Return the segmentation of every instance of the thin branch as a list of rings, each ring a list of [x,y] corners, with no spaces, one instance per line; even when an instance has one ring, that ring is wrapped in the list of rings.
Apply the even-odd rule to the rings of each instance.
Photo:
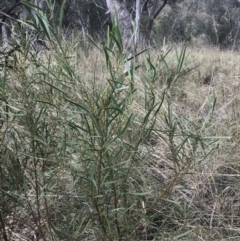
[[[9,15],[6,13],[0,11],[0,14],[4,15],[3,19],[5,19],[0,21],[0,26],[3,24],[7,24],[5,22],[6,18],[8,18],[12,20],[17,21],[17,19],[13,17],[10,15]]]
[[[145,1],[142,5],[141,12],[146,11],[147,11],[147,5],[149,1],[150,0],[145,0]]]
[[[158,9],[154,15],[153,19],[155,19],[165,6],[167,4],[168,0],[164,0],[164,2],[160,8]]]
[[[154,21],[155,17],[155,13],[154,15],[155,11],[155,10],[157,6],[157,1],[159,0],[155,0],[153,3],[153,6],[151,8],[151,14],[150,15],[151,19],[153,19]]]

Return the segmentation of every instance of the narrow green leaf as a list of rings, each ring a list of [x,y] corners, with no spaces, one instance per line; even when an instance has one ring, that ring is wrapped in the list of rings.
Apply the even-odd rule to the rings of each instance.
[[[174,237],[173,240],[177,240],[188,235],[188,234],[192,233],[192,230],[190,230],[186,232],[181,234]]]

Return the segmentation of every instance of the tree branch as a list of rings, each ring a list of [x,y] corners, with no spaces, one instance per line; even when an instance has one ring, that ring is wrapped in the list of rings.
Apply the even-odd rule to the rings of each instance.
[[[155,19],[159,14],[165,6],[166,5],[168,0],[164,0],[164,2],[160,8],[158,9],[154,15],[153,19]]]
[[[142,5],[141,13],[142,12],[144,11],[147,12],[147,5],[149,1],[150,0],[145,0],[145,1]]]

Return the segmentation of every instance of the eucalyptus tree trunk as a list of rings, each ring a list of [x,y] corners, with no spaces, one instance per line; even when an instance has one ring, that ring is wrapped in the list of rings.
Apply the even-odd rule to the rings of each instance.
[[[2,48],[6,48],[8,45],[8,39],[7,28],[5,23],[2,23],[1,29],[2,35]]]
[[[128,50],[132,48],[133,46],[133,32],[132,19],[130,14],[126,6],[125,1],[121,0],[106,0],[107,6],[111,16],[113,18],[117,16],[119,22],[119,26],[122,33],[122,40],[124,49]]]
[[[133,29],[133,20],[126,6],[126,0],[106,0],[107,6],[112,18],[117,15],[120,27],[122,34],[123,45],[125,49],[129,50],[129,47],[134,47],[135,51],[137,50],[137,46],[139,46],[140,32],[140,20],[142,12],[148,12],[148,17],[147,32],[145,37],[147,43],[150,43],[151,34],[153,27],[154,21],[166,5],[168,2],[168,0],[158,1],[160,0],[135,0],[135,29]]]
[[[138,52],[138,48],[140,39],[140,25],[141,9],[141,0],[136,0],[136,10],[135,25],[134,43],[135,48],[135,52]]]

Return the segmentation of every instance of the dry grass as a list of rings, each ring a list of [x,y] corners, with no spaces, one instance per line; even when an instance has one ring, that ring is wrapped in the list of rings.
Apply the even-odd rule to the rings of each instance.
[[[215,96],[216,98],[216,104],[214,114],[206,125],[206,135],[220,137],[217,150],[200,164],[189,170],[189,174],[184,177],[181,183],[174,188],[172,198],[173,206],[177,204],[178,208],[173,215],[177,213],[183,217],[170,220],[180,228],[187,227],[192,231],[191,235],[182,240],[238,240],[240,228],[240,209],[239,201],[240,193],[238,184],[240,180],[239,151],[239,143],[240,111],[239,106],[240,90],[239,86],[240,70],[239,62],[240,60],[239,54],[228,51],[221,52],[210,48],[201,50],[189,49],[189,56],[198,67],[182,78],[173,86],[169,93],[170,99],[173,104],[176,116],[182,116],[194,123],[195,127],[200,126],[204,119]],[[167,148],[162,146],[159,141],[159,144],[154,145],[156,161],[155,171],[166,179],[171,175],[171,162],[168,157],[169,152]],[[164,167],[159,170],[159,163]]]

